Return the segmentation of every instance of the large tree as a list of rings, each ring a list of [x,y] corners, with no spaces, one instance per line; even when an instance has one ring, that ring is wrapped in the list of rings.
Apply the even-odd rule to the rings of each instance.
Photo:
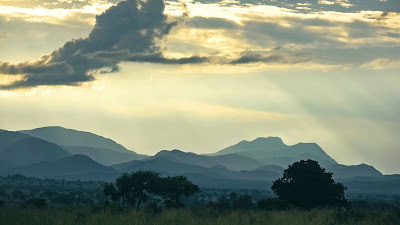
[[[194,184],[184,176],[177,176],[173,177],[166,177],[161,179],[161,182],[158,190],[158,194],[162,196],[167,207],[179,207],[183,205],[180,200],[181,195],[182,196],[189,196],[194,194],[198,192],[200,192],[200,190],[198,186]]]
[[[307,208],[322,206],[344,206],[348,204],[348,202],[345,197],[344,192],[347,189],[340,183],[335,182],[331,172],[326,172],[324,168],[321,167],[317,161],[311,160],[302,160],[291,165],[283,172],[283,177],[273,182],[271,189],[280,199],[285,200],[297,206]]]
[[[142,203],[147,201],[150,193],[154,193],[157,188],[159,184],[160,176],[158,173],[151,171],[139,171],[129,174],[125,173],[116,180],[115,184],[111,183],[105,183],[103,186],[104,192],[106,196],[110,196],[115,201],[119,200],[123,203],[138,207],[139,208]]]
[[[126,173],[117,179],[115,183],[107,183],[103,184],[103,189],[106,196],[110,196],[113,201],[117,201],[123,204],[127,204],[139,208],[141,204],[147,201],[151,195],[157,195],[162,197],[166,206],[169,207],[177,207],[183,205],[180,200],[180,196],[189,196],[200,191],[199,187],[183,176],[167,177],[161,177],[158,173],[150,171],[139,171],[129,174]]]

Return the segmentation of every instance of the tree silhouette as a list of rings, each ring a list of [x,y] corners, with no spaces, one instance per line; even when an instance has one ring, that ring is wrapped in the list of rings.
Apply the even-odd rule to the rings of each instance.
[[[174,177],[169,177],[161,178],[160,183],[158,186],[156,193],[162,196],[167,207],[180,207],[184,205],[180,202],[180,197],[184,195],[185,196],[189,196],[194,194],[198,192],[200,192],[200,190],[198,186],[194,184],[184,176],[176,176]]]
[[[332,176],[333,174],[325,171],[325,169],[321,167],[317,161],[311,160],[301,160],[300,162],[296,162],[289,166],[283,173],[283,177],[273,182],[273,184],[271,188],[275,194],[279,197],[279,199],[287,201],[292,204],[299,207],[309,208],[321,206],[346,206],[349,202],[345,199],[344,192],[347,189],[340,183],[335,182]]]
[[[30,198],[32,199],[28,199],[26,202],[27,205],[39,208],[43,208],[47,206],[46,200],[41,198]]]
[[[183,176],[169,177],[160,177],[160,174],[152,171],[139,171],[129,174],[126,173],[117,179],[115,183],[107,183],[103,184],[103,190],[106,196],[110,196],[113,201],[119,201],[120,203],[135,206],[139,209],[141,204],[148,201],[151,195],[158,195],[162,197],[166,206],[169,207],[178,207],[183,205],[180,200],[180,196],[189,196],[200,191],[199,187]]]
[[[126,173],[121,176],[117,178],[115,184],[110,183],[106,183],[103,185],[103,189],[106,196],[110,196],[114,201],[119,200],[123,202],[121,203],[128,204],[134,206],[136,205],[137,209],[139,208],[142,203],[147,201],[150,193],[154,193],[158,184],[159,184],[160,176],[158,173],[151,171],[139,171],[129,174]]]
[[[244,209],[250,209],[254,208],[254,203],[252,197],[246,194],[244,195],[242,195],[235,201],[234,206],[235,208]]]
[[[237,199],[237,195],[238,197],[237,193],[233,192],[231,192],[230,195],[230,201],[232,206],[234,206]]]

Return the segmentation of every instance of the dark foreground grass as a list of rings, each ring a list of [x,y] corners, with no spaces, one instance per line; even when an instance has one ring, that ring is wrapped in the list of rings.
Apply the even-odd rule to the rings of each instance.
[[[228,225],[262,225],[334,225],[338,224],[365,225],[400,225],[400,212],[397,210],[384,210],[362,211],[327,209],[319,209],[307,211],[299,210],[277,211],[244,210],[230,211],[223,212],[210,209],[185,209],[167,210],[158,214],[151,213],[143,211],[106,209],[104,210],[94,210],[90,208],[47,208],[43,209],[27,208],[2,208],[0,211],[0,225],[77,225],[81,224],[94,225],[132,225],[136,224],[153,225],[209,225],[213,224]]]

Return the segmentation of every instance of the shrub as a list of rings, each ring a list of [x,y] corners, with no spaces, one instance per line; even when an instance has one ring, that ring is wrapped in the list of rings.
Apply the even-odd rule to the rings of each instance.
[[[274,198],[270,199],[263,199],[257,202],[257,207],[258,209],[269,210],[288,210],[292,208],[294,208],[294,206],[288,202],[277,198]]]
[[[47,206],[46,200],[45,199],[37,198],[30,198],[32,199],[28,199],[26,203],[28,206],[32,206],[38,208],[43,208]]]

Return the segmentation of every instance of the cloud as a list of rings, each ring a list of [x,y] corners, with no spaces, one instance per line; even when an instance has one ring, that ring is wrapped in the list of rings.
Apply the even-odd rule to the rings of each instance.
[[[273,49],[273,53],[267,54],[263,54],[255,52],[243,52],[240,57],[229,62],[229,64],[237,64],[258,63],[272,63],[293,64],[307,62],[312,60],[312,57],[303,56],[299,55],[284,55],[280,53],[276,53],[275,51],[279,51],[282,47],[277,47]]]
[[[7,37],[7,33],[5,32],[1,32],[0,35],[0,39],[8,38]]]
[[[62,47],[48,55],[44,55],[38,61],[32,62],[26,62],[14,65],[6,62],[0,62],[0,73],[12,75],[23,75],[22,79],[6,85],[0,85],[0,89],[10,89],[27,88],[42,85],[79,85],[80,83],[94,80],[97,73],[105,73],[118,71],[118,63],[125,61],[150,62],[170,64],[180,64],[204,62],[207,59],[197,56],[178,58],[164,58],[159,42],[170,32],[171,28],[177,24],[176,22],[167,22],[167,16],[163,14],[165,5],[162,0],[152,0],[144,1],[128,0],[119,3],[96,17],[96,24],[88,37],[70,41],[66,43]]]
[[[119,3],[96,17],[96,22],[93,29],[87,37],[69,41],[60,48],[47,55],[42,56],[39,60],[14,64],[6,62],[0,62],[0,74],[15,75],[21,78],[10,83],[0,85],[0,89],[8,90],[34,87],[44,85],[77,85],[95,80],[97,74],[111,73],[119,70],[118,64],[122,62],[146,62],[164,64],[197,64],[202,63],[225,64],[270,63],[280,63],[289,64],[309,61],[311,58],[291,54],[266,51],[238,50],[235,54],[225,53],[217,55],[210,53],[206,55],[192,55],[192,53],[177,56],[169,53],[167,58],[164,50],[161,46],[161,42],[178,22],[169,22],[164,12],[165,6],[163,0],[149,0],[145,1],[135,0],[128,0]],[[183,17],[188,17],[190,13],[186,5],[181,6],[184,12]]]
[[[361,68],[366,69],[376,70],[380,70],[394,68],[400,68],[400,60],[389,59],[385,58],[379,58],[372,61],[361,65]]]

